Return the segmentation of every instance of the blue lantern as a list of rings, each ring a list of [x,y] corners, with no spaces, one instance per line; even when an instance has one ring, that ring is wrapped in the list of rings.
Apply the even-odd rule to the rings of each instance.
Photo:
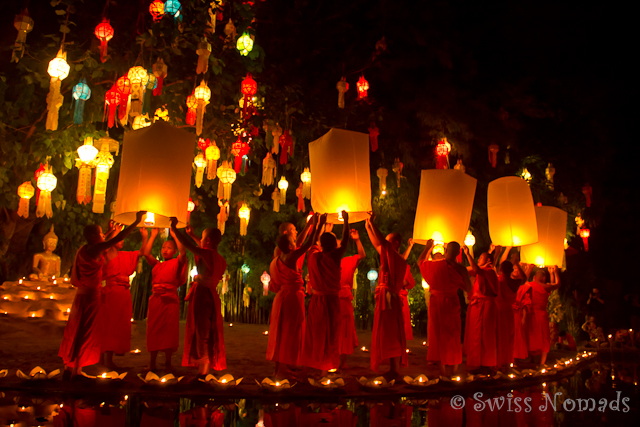
[[[241,269],[243,276],[243,282],[246,282],[248,273],[250,272],[250,268],[246,263],[242,265]]]
[[[74,120],[74,124],[82,124],[83,120],[83,114],[85,101],[89,99],[91,95],[91,91],[84,78],[83,77],[78,84],[73,87],[72,95],[75,100]]]
[[[174,17],[174,20],[182,20],[181,13],[181,3],[177,0],[167,0],[165,3],[165,14],[169,15]]]

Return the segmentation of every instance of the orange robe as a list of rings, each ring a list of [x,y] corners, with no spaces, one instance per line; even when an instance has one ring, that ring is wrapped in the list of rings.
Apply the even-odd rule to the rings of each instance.
[[[352,256],[341,259],[341,267],[340,290],[339,294],[340,302],[340,314],[341,318],[340,322],[339,341],[340,354],[353,354],[354,348],[358,347],[358,342],[355,325],[352,288],[353,290],[353,276],[359,262],[359,255]]]
[[[59,353],[65,365],[72,368],[88,366],[98,363],[100,358],[100,347],[98,335],[99,331],[100,293],[99,287],[101,283],[104,260],[102,254],[99,259],[93,259],[86,254],[86,245],[79,249],[76,255],[72,269],[71,283],[78,288],[73,301],[68,321],[65,327],[64,334]]]
[[[271,263],[270,268],[271,280],[269,284],[271,290],[276,293],[272,306],[270,321],[266,359],[277,362],[293,365],[299,364],[305,327],[304,282],[300,270],[293,270],[286,266],[280,259],[276,258]]]
[[[549,294],[538,282],[534,281],[530,283],[532,291],[531,295],[532,305],[532,315],[528,323],[527,336],[528,348],[529,352],[548,352],[550,348],[550,340],[549,317],[547,309]]]
[[[452,408],[451,398],[441,398],[437,404],[433,405],[429,405],[427,413],[427,426],[432,427],[462,427],[463,421],[463,411],[457,406]],[[453,402],[457,405],[461,402]]]
[[[529,356],[528,351],[527,330],[531,315],[532,315],[531,298],[532,289],[530,283],[525,283],[524,285],[520,286],[516,295],[516,299],[513,305],[514,327],[514,349],[513,356],[514,358],[523,359]],[[525,324],[522,323],[522,316],[526,313]]]
[[[413,412],[413,407],[409,405],[399,404],[393,404],[389,401],[375,404],[370,408],[370,427],[411,427],[411,424]]]
[[[373,371],[378,372],[379,366],[394,357],[401,357],[401,366],[408,366],[408,357],[406,351],[406,340],[402,302],[399,294],[403,287],[404,281],[413,282],[413,277],[409,274],[406,261],[385,242],[382,246],[380,256],[381,264],[378,284],[375,290],[375,306],[371,345],[371,367]]]
[[[457,290],[464,283],[459,273],[445,260],[425,261],[420,265],[420,270],[425,281],[429,284],[431,295],[429,306],[428,332],[429,342],[427,357],[428,361],[440,362],[444,365],[455,365],[462,362],[460,305]]]
[[[339,342],[338,338],[340,323],[340,303],[339,298],[341,267],[330,255],[322,252],[319,246],[313,246],[308,252],[307,262],[313,294],[309,304],[302,352],[300,364],[306,366],[322,370],[327,370],[339,367]]]
[[[496,343],[497,333],[496,329],[497,309],[495,301],[496,291],[498,287],[498,277],[492,267],[481,268],[477,274],[473,285],[466,317],[466,323],[464,343],[467,356],[467,366],[497,366],[497,347]]]
[[[206,275],[200,274],[193,283],[185,299],[189,302],[185,333],[185,341],[182,366],[195,366],[208,359],[212,370],[226,370],[226,357],[224,341],[223,322],[220,298],[217,291],[217,285],[221,281],[227,266],[225,259],[215,251],[212,269],[201,264],[202,262],[196,257],[199,271],[208,271]]]
[[[408,300],[408,291],[414,288],[415,284],[415,281],[411,281],[407,287],[402,289],[399,294],[402,300],[403,318],[404,318],[405,336],[406,340],[413,340],[413,332],[411,320],[411,315],[410,308]],[[412,276],[410,271],[410,267],[407,265],[407,275]]]
[[[101,352],[112,351],[119,355],[130,352],[132,305],[130,289],[129,277],[136,269],[139,251],[131,252],[119,251],[116,257],[106,263],[103,269],[103,278],[106,283],[101,292],[101,333],[100,340]]]
[[[515,328],[513,306],[516,299],[516,294],[509,287],[506,280],[503,276],[499,276],[498,287],[498,295],[496,299],[496,303],[498,311],[497,319],[497,366],[500,366],[514,362],[514,342]]]
[[[180,427],[223,427],[225,415],[221,408],[211,412],[209,408],[204,408],[204,411],[200,411],[198,407],[179,414],[179,423]],[[200,418],[204,414],[205,418]]]
[[[158,263],[152,269],[152,293],[148,305],[146,339],[148,352],[169,350],[177,351],[179,344],[179,314],[180,306],[178,294],[178,288],[186,282],[186,262],[181,267],[178,258]]]

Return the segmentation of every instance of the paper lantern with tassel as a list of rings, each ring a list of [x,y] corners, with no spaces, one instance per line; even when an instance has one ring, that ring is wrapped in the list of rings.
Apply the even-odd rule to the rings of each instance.
[[[187,223],[189,223],[191,214],[195,209],[195,204],[192,199],[191,197],[190,197],[187,204]]]
[[[36,216],[40,218],[46,215],[48,218],[52,218],[51,193],[56,187],[57,183],[57,179],[51,172],[51,168],[47,165],[44,172],[37,178],[37,186],[40,191],[39,196],[37,201]]]
[[[154,0],[150,5],[149,7],[149,11],[153,18],[154,22],[161,20],[165,13],[165,3],[162,1],[158,0]]]
[[[186,101],[187,109],[186,123],[194,127],[196,123],[196,116],[197,108],[198,104],[195,98],[194,93],[188,96]]]
[[[305,211],[305,207],[303,189],[304,184],[301,181],[298,187],[295,192],[298,199],[297,210],[299,212],[303,212]]]
[[[28,11],[25,7],[21,13],[15,16],[14,21],[14,27],[17,29],[18,33],[14,46],[12,54],[12,62],[19,62],[23,55],[25,46],[27,33],[33,30],[34,25],[34,21],[29,15]]]
[[[220,157],[220,151],[214,140],[205,150],[205,157],[207,161],[207,179],[212,180],[216,178],[217,168],[217,161]]]
[[[125,132],[114,220],[122,224],[133,224],[137,212],[142,210],[153,213],[155,217],[155,226],[159,228],[169,228],[171,216],[177,218],[179,227],[186,227],[187,207],[191,185],[191,171],[195,146],[193,134],[176,128],[161,119],[148,127],[135,131]]]
[[[262,178],[261,182],[263,186],[270,186],[274,184],[276,175],[276,169],[277,165],[275,160],[270,152],[268,152],[263,160],[263,169]]]
[[[198,87],[195,88],[194,92],[194,96],[197,103],[196,112],[196,133],[198,136],[202,134],[203,119],[206,105],[208,104],[211,97],[211,91],[203,79]]]
[[[488,148],[489,160],[490,163],[493,168],[496,168],[497,164],[497,154],[499,151],[499,145],[495,144],[491,144]]]
[[[280,138],[283,134],[283,130],[279,123],[276,123],[276,124],[271,131],[273,139],[272,153],[273,153],[278,156],[280,145]]]
[[[340,81],[336,84],[336,88],[339,92],[338,103],[339,108],[345,108],[345,94],[348,90],[349,89],[349,85],[345,77],[342,77]]]
[[[582,238],[585,251],[589,251],[589,245],[588,240],[590,236],[590,230],[587,228],[583,228],[579,230],[579,236]]]
[[[157,85],[153,92],[153,96],[157,96],[162,94],[163,81],[165,77],[166,79],[168,68],[162,58],[158,58],[156,62],[152,67],[153,73],[157,79]]]
[[[264,271],[260,278],[261,281],[263,285],[263,296],[267,296],[268,294],[269,288],[269,284],[271,280],[271,278],[269,274],[265,271]]]
[[[237,50],[239,51],[242,56],[246,56],[253,50],[254,42],[252,38],[249,34],[245,32],[238,39],[236,45]]]
[[[91,90],[87,84],[86,85],[86,81],[83,77],[78,84],[73,87],[72,95],[75,101],[74,118],[74,124],[82,124],[83,120],[83,115],[85,103],[91,96]]]
[[[280,208],[280,203],[281,197],[280,192],[281,191],[276,188],[273,192],[271,196],[273,201],[273,211],[275,212],[279,212]]]
[[[114,34],[114,28],[110,25],[109,20],[103,17],[102,22],[96,26],[95,31],[95,36],[99,39],[101,43],[100,52],[100,58],[102,63],[106,62],[107,54],[107,43],[113,38]]]
[[[376,123],[372,123],[370,127],[368,128],[369,134],[369,138],[371,147],[371,151],[373,152],[377,151],[378,147],[378,142],[379,130],[375,124]]]
[[[196,187],[200,188],[202,184],[204,172],[205,167],[207,166],[207,162],[203,154],[199,152],[196,156],[194,160],[194,164],[196,168],[196,172],[195,183]]]
[[[144,97],[144,93],[149,80],[147,70],[140,66],[136,66],[129,69],[127,76],[131,84],[131,106],[130,115],[135,117],[142,114],[142,105]]]
[[[63,103],[64,98],[60,91],[61,89],[61,82],[69,75],[70,67],[66,60],[66,52],[63,53],[61,49],[55,58],[50,61],[48,67],[48,73],[51,77],[50,82],[50,88],[47,97],[48,113],[46,121],[46,129],[54,131],[58,129],[58,118],[59,110]]]
[[[278,188],[280,191],[280,203],[281,205],[286,204],[286,192],[288,188],[289,183],[288,182],[284,176],[280,176],[282,177],[278,183]]]
[[[280,138],[279,142],[281,147],[280,158],[280,164],[282,165],[287,164],[289,156],[293,157],[293,140],[288,129],[286,129]]]
[[[238,216],[240,219],[240,235],[244,237],[247,233],[247,231],[248,223],[250,215],[250,209],[247,205],[246,203],[243,203],[238,212]]]
[[[303,184],[303,197],[310,200],[311,198],[311,174],[309,170],[309,168],[305,167],[303,172],[301,175],[301,180]]]
[[[357,86],[358,98],[356,99],[361,100],[366,99],[368,95],[367,93],[369,89],[369,82],[365,79],[363,75],[362,74],[356,85]]]
[[[441,242],[450,242],[454,241],[462,244],[465,240],[469,226],[473,205],[477,180],[455,169],[430,169],[421,171],[421,177],[419,195],[415,218],[413,233],[413,242],[423,244],[430,239]]]
[[[493,245],[506,246],[522,246],[538,242],[538,235],[536,217],[531,191],[526,181],[518,177],[502,177],[490,182],[488,186],[487,203],[489,232]]]
[[[211,44],[204,40],[198,43],[196,51],[198,58],[196,74],[202,74],[208,72],[208,65],[209,59],[211,52]]]
[[[127,124],[129,112],[131,105],[131,82],[127,76],[121,76],[116,82],[115,86],[117,91],[120,95],[120,101],[119,112],[118,116],[122,124],[125,125]]]
[[[166,0],[164,9],[166,14],[174,17],[174,21],[182,20],[181,13],[181,3],[177,0]]]
[[[396,158],[392,166],[392,171],[396,174],[397,182],[397,187],[400,188],[402,176],[403,167],[403,163],[398,159],[400,158]]]
[[[109,176],[109,171],[114,163],[114,159],[111,153],[109,139],[100,139],[101,147],[95,159],[96,171],[92,211],[95,213],[104,213],[104,206],[106,202],[106,196],[107,184]]]
[[[371,210],[371,188],[369,158],[369,139],[367,134],[340,129],[332,128],[325,135],[309,144],[310,171],[314,181],[314,189],[311,196],[311,204],[314,212],[324,213],[328,214],[327,222],[336,223],[342,210],[349,212],[349,222],[353,223],[365,220]]]
[[[547,266],[562,266],[564,257],[564,239],[566,235],[567,213],[564,211],[555,207],[547,206],[539,206],[535,208],[537,224],[538,238],[538,242],[530,245],[522,246],[520,251],[523,263],[534,264],[540,267]]]
[[[95,163],[94,161],[99,151],[93,146],[93,137],[86,137],[83,144],[77,150],[79,158],[76,161],[76,166],[79,170],[78,186],[76,196],[77,202],[80,204],[88,204],[91,200],[91,187],[92,175],[91,170]]]
[[[20,198],[19,200],[18,215],[26,219],[29,215],[29,200],[35,195],[35,190],[30,181],[26,181],[18,187],[17,193]]]
[[[241,86],[241,91],[243,95],[243,101],[244,117],[247,118],[247,112],[251,116],[254,109],[252,105],[252,99],[257,93],[257,83],[252,77],[251,73],[248,73],[244,80],[242,81]]]
[[[388,171],[385,167],[381,167],[376,172],[379,179],[379,187],[381,195],[383,196],[387,194],[387,187],[386,180],[388,175]]]
[[[104,116],[108,116],[108,127],[111,128],[115,125],[116,119],[117,109],[120,103],[121,99],[121,95],[117,90],[114,85],[111,89],[106,92],[105,97],[105,108],[103,118],[103,122],[105,118]]]
[[[231,153],[235,157],[234,164],[234,169],[236,173],[240,173],[241,169],[243,156],[245,156],[249,151],[249,144],[243,141],[239,135],[238,139],[232,144]]]
[[[229,202],[227,201],[222,202],[221,200],[218,200],[219,212],[217,216],[217,227],[223,235],[225,231],[225,225],[229,215]]]
[[[236,179],[236,173],[234,169],[230,168],[227,161],[223,161],[221,165],[217,171],[217,175],[219,180],[218,193],[218,199],[226,200],[230,200],[232,185]]]
[[[437,143],[436,148],[436,169],[448,169],[449,167],[448,156],[451,150],[451,147],[446,138],[443,138]]]

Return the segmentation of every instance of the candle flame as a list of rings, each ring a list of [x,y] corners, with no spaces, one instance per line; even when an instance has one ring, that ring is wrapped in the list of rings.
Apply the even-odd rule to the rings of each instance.
[[[166,380],[167,379],[163,378],[161,380],[162,383],[166,382]]]
[[[276,381],[275,386],[279,387],[281,385],[279,384],[281,383],[277,382]]]
[[[459,377],[455,377],[457,378],[454,380],[459,381],[461,380],[461,377],[457,376]]]
[[[101,377],[104,378],[106,378],[106,373],[102,373]]]
[[[223,384],[227,382],[227,380],[226,379],[222,379],[221,382],[222,384],[223,382]]]
[[[419,380],[420,383],[424,382],[423,381],[422,377],[420,377]]]
[[[372,383],[375,385],[377,385],[381,384],[381,381],[376,380]]]
[[[146,219],[145,217],[144,224],[146,226],[151,227],[155,225],[155,217],[154,213],[150,212],[147,212]]]

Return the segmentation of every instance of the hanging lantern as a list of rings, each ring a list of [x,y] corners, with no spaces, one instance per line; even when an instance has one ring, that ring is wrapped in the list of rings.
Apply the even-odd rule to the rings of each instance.
[[[282,165],[287,164],[288,160],[288,156],[293,157],[293,140],[288,129],[286,129],[280,138],[279,143],[282,150],[280,154],[280,164]]]
[[[446,138],[443,138],[437,143],[436,148],[436,169],[449,169],[448,155],[451,151],[451,147]]]
[[[104,206],[106,202],[106,195],[107,183],[109,176],[109,171],[114,163],[114,159],[110,152],[110,144],[108,139],[101,139],[102,142],[100,150],[95,158],[96,172],[92,211],[95,213],[104,213]]]
[[[202,74],[208,72],[208,65],[209,59],[211,52],[211,45],[205,40],[198,43],[196,52],[198,56],[198,60],[196,74]]]
[[[466,236],[464,241],[464,245],[471,248],[475,245],[476,241],[475,237],[474,236],[471,232],[472,231],[468,231],[467,236]]]
[[[579,230],[579,234],[583,241],[583,244],[585,251],[589,251],[589,247],[588,240],[590,236],[590,230],[587,228],[583,228]]]
[[[192,126],[196,125],[196,115],[198,103],[193,94],[188,96],[186,101],[187,109],[186,123]]]
[[[110,25],[109,20],[103,17],[102,22],[96,26],[95,31],[95,36],[99,39],[101,43],[100,52],[100,58],[102,63],[106,62],[107,54],[107,43],[113,38],[114,34],[114,28]]]
[[[367,98],[367,92],[369,89],[369,82],[365,79],[363,75],[362,74],[357,83],[358,100],[362,100]]]
[[[343,109],[345,106],[345,94],[348,90],[349,89],[349,85],[345,77],[342,77],[340,81],[336,84],[336,89],[337,89],[339,93],[338,102],[338,106]]]
[[[91,91],[84,78],[82,78],[78,84],[73,87],[72,95],[75,101],[74,118],[74,124],[82,124],[83,120],[84,104],[89,99],[91,95]]]
[[[128,117],[131,104],[131,82],[128,76],[122,76],[117,80],[115,85],[117,90],[120,95],[120,101],[119,112],[118,116],[122,124],[125,125],[127,124]]]
[[[217,170],[217,161],[220,157],[220,149],[216,146],[215,141],[205,149],[205,157],[207,161],[207,179],[211,180],[215,179]]]
[[[203,119],[206,105],[208,104],[211,97],[211,91],[203,79],[198,87],[195,88],[194,92],[194,96],[196,100],[197,104],[196,113],[196,133],[198,136],[202,134]]]
[[[230,18],[225,26],[224,31],[224,32],[228,39],[229,38],[234,37],[235,39],[236,32],[236,28],[231,19]]]
[[[547,181],[547,185],[550,190],[554,190],[554,176],[556,171],[555,168],[552,163],[548,163],[548,165],[546,169],[545,170],[545,174]]]
[[[19,200],[18,215],[27,218],[29,215],[29,200],[35,195],[35,190],[30,181],[26,181],[18,187],[17,193],[20,198]]]
[[[367,271],[367,279],[370,280],[370,284],[372,289],[372,292],[376,285],[376,281],[378,278],[378,273],[375,269],[371,269],[368,273]]]
[[[94,161],[99,151],[93,146],[93,137],[86,137],[83,144],[77,150],[79,158],[76,161],[76,166],[79,170],[78,186],[76,196],[77,202],[80,204],[88,204],[91,200],[91,184],[92,178],[91,170],[94,164]]]
[[[497,154],[499,151],[499,145],[495,144],[491,144],[488,148],[489,161],[492,167],[496,169],[497,163]]]
[[[379,179],[379,188],[382,196],[386,195],[387,191],[386,190],[387,188],[386,179],[388,175],[388,171],[386,168],[382,167],[377,170],[377,175]]]
[[[222,202],[222,201],[218,199],[219,213],[217,216],[217,227],[223,235],[225,231],[225,225],[229,215],[229,202],[227,201]]]
[[[232,185],[236,178],[236,173],[229,165],[227,161],[222,161],[221,166],[217,170],[217,175],[219,180],[218,193],[217,198],[224,200],[230,200]]]
[[[250,209],[247,205],[246,203],[243,203],[238,212],[238,216],[240,219],[240,236],[244,236],[248,233],[247,232],[248,223],[250,215]]]
[[[532,180],[532,176],[531,174],[525,166],[522,171],[520,176],[523,179],[528,183]]]
[[[466,167],[464,165],[462,161],[462,159],[458,159],[456,164],[454,167],[455,170],[458,170],[464,173],[466,171]]]
[[[51,172],[51,168],[46,164],[43,174],[42,172],[37,179],[37,186],[40,191],[39,196],[37,201],[36,216],[40,218],[46,215],[48,218],[52,218],[51,193],[56,187],[57,183],[57,179]]]
[[[251,36],[246,32],[238,38],[236,46],[238,50],[242,56],[247,56],[251,52],[253,48],[254,42]]]
[[[111,89],[106,92],[105,97],[105,108],[103,118],[103,122],[105,119],[105,115],[108,115],[108,127],[112,128],[116,122],[115,117],[116,119],[117,108],[121,101],[121,96],[114,85]]]
[[[58,129],[58,118],[59,110],[63,103],[64,98],[60,91],[62,80],[68,76],[70,68],[66,60],[66,51],[64,54],[61,49],[55,58],[50,61],[48,67],[48,73],[51,77],[50,82],[50,88],[47,97],[48,113],[46,121],[46,129],[54,131]]]
[[[260,278],[261,281],[263,285],[263,296],[267,296],[268,294],[269,288],[269,284],[271,280],[271,278],[269,274],[265,271],[264,271]]]
[[[301,175],[301,180],[303,184],[303,197],[310,200],[311,198],[311,174],[308,167],[307,169],[305,166],[303,173]]]
[[[400,162],[399,158],[396,158],[392,166],[392,171],[396,174],[397,182],[397,187],[400,188],[401,179],[402,179],[403,164],[404,163]]]
[[[161,20],[165,13],[165,3],[162,1],[158,0],[154,0],[150,5],[149,7],[149,11],[153,18],[154,22]]]
[[[157,78],[153,73],[152,69],[147,69],[148,82],[146,86],[144,91],[144,95],[142,103],[142,114],[149,114],[151,110],[151,96],[152,92],[157,86]]]
[[[280,208],[280,201],[281,199],[280,192],[276,187],[273,192],[271,196],[273,201],[273,211],[275,212],[279,212]]]
[[[133,130],[137,130],[151,125],[151,122],[150,122],[147,114],[142,114],[144,115],[139,115],[135,117],[132,124],[132,128]]]
[[[295,193],[298,200],[297,209],[298,212],[304,212],[305,210],[305,205],[304,201],[303,188],[304,185],[301,181],[299,185],[296,189]]]
[[[147,71],[144,67],[136,66],[129,69],[127,76],[131,84],[131,107],[130,114],[135,117],[142,114],[142,106],[144,95],[149,79]]]
[[[283,133],[283,129],[277,122],[276,124],[271,131],[273,139],[273,143],[272,150],[271,150],[274,154],[278,155],[280,146],[280,138]]]
[[[174,17],[174,21],[181,20],[181,3],[177,0],[166,0],[164,7],[164,10],[167,15],[172,16]]]
[[[263,160],[263,171],[262,178],[261,182],[263,186],[269,186],[273,185],[276,175],[276,166],[277,168],[276,162],[270,152],[268,152]]]
[[[538,236],[538,242],[530,245],[522,246],[520,253],[521,253],[522,261],[529,264],[534,264],[540,267],[556,265],[557,266],[562,266],[564,257],[564,239],[566,235],[567,213],[560,209],[549,206],[540,206],[535,208]]]
[[[536,243],[538,239],[536,216],[531,190],[525,181],[517,177],[503,177],[490,182],[488,186],[487,202],[489,233],[492,241],[495,245],[506,246],[521,246]]]
[[[152,67],[153,73],[157,79],[157,85],[153,92],[153,96],[157,96],[162,94],[163,81],[165,77],[166,79],[168,69],[162,58],[158,58],[156,62]]]
[[[586,206],[590,208],[592,201],[592,188],[589,183],[587,183],[583,186],[582,191],[585,197]]]
[[[33,30],[34,25],[34,21],[29,15],[28,11],[25,7],[21,13],[15,16],[14,21],[14,27],[17,29],[18,33],[14,46],[12,56],[12,62],[18,62],[23,57],[26,40],[26,34]]]
[[[375,125],[373,122],[369,128],[368,127],[371,150],[373,152],[375,152],[378,148],[378,142],[379,130]]]
[[[154,114],[154,122],[157,121],[161,120],[165,121],[169,121],[170,119],[168,110],[164,107],[160,108],[157,108]]]
[[[196,187],[200,188],[202,184],[203,178],[204,170],[207,165],[207,161],[202,153],[198,153],[194,160],[194,163],[196,167],[196,174],[195,183]]]
[[[424,244],[430,239],[441,242],[464,242],[469,226],[472,210],[477,180],[459,171],[450,169],[430,169],[421,171],[421,177],[419,195],[414,224],[413,239],[415,243]]]
[[[278,183],[278,188],[280,191],[280,204],[285,204],[286,202],[286,192],[288,188],[289,183],[288,182],[284,176],[280,176],[282,177]]]
[[[239,135],[238,138],[232,145],[231,154],[235,156],[234,169],[236,173],[240,173],[241,169],[242,161],[243,156],[249,152],[249,144],[243,141]],[[246,137],[246,134],[243,135]]]
[[[257,93],[257,83],[252,77],[251,73],[248,73],[244,80],[242,81],[241,86],[241,91],[244,97],[243,98],[244,117],[247,118],[247,110],[249,110],[249,116],[252,115],[255,109],[252,104],[252,99]]]
[[[190,197],[187,204],[187,223],[189,223],[191,214],[195,209],[195,204],[191,198],[192,197]]]

